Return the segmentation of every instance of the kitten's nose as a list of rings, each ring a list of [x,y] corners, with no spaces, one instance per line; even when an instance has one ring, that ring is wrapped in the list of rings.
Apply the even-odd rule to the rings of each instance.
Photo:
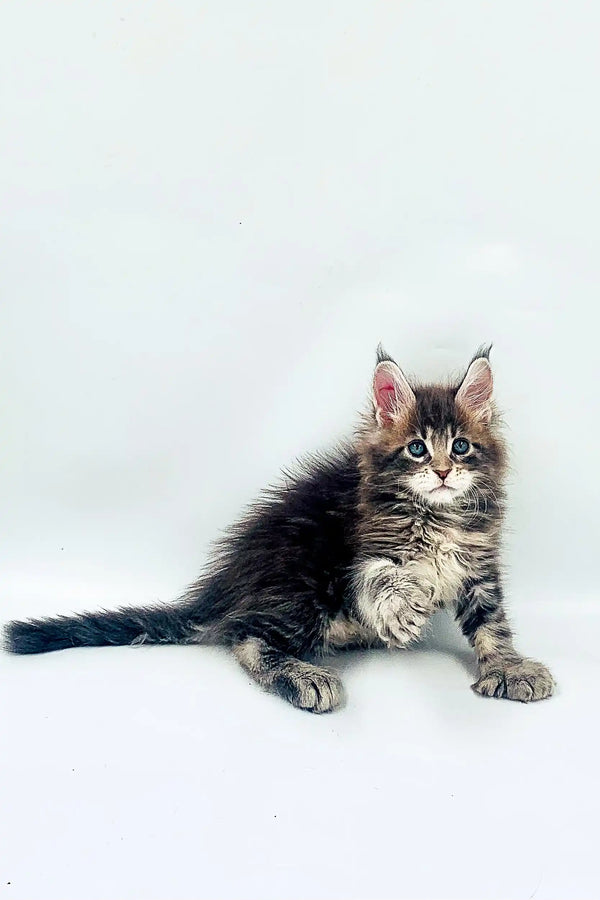
[[[450,471],[450,469],[445,469],[447,470],[434,470],[436,474],[440,477],[442,481],[446,478]]]

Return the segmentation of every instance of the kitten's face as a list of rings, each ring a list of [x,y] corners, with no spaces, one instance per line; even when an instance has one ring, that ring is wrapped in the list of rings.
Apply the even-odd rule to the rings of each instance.
[[[473,473],[469,468],[468,460],[477,451],[466,437],[456,435],[456,429],[451,427],[441,430],[435,430],[430,427],[419,432],[419,435],[408,439],[400,452],[407,470],[402,480],[412,491],[429,502],[438,505],[451,503],[459,496],[465,493],[473,484]]]
[[[461,385],[457,387],[411,387],[400,369],[390,360],[382,361],[376,369],[373,389],[376,426],[370,440],[378,484],[394,489],[397,495],[408,494],[432,506],[448,506],[459,502],[463,507],[467,503],[480,504],[494,495],[502,475],[504,464],[503,444],[495,432],[491,402],[492,376],[487,358],[477,358],[471,365]]]
[[[496,478],[494,460],[496,456],[495,449],[476,427],[470,427],[468,422],[458,417],[436,427],[432,425],[417,426],[419,416],[415,416],[417,428],[411,427],[404,430],[396,458],[399,485],[409,489],[414,494],[431,505],[444,505],[453,503],[460,498],[475,498],[485,489],[491,488]]]

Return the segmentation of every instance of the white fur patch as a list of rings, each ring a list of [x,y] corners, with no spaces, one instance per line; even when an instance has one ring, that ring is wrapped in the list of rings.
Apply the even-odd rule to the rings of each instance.
[[[355,584],[357,612],[367,628],[371,629],[383,643],[389,646],[403,646],[418,638],[424,625],[433,611],[433,607],[427,594],[413,581],[405,567],[398,566],[386,559],[375,559],[362,564],[356,574]]]
[[[443,605],[454,602],[464,581],[472,571],[465,545],[459,540],[459,534],[452,529],[440,530],[423,526],[418,529],[418,539],[412,547],[410,540],[402,554],[402,564],[398,565],[386,558],[373,558],[362,563],[355,573],[354,584],[356,607],[361,620],[380,640],[391,646],[401,646],[417,639],[430,616]]]

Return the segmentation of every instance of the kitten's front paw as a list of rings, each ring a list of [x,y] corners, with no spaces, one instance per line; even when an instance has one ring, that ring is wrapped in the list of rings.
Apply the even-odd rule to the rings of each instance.
[[[356,610],[360,621],[370,631],[374,632],[382,643],[390,647],[402,647],[417,639],[427,621],[433,613],[432,587],[423,588],[413,575],[387,558],[365,560],[357,570],[354,588],[356,595]]]
[[[502,697],[526,703],[547,698],[553,694],[555,684],[551,674],[547,667],[535,660],[523,659],[518,662],[503,667],[499,666],[484,672],[477,682],[471,686],[474,691],[484,696]]]
[[[422,630],[429,618],[429,614],[414,607],[407,603],[399,601],[395,604],[382,604],[375,625],[376,632],[380,640],[389,647],[403,647],[418,639]]]

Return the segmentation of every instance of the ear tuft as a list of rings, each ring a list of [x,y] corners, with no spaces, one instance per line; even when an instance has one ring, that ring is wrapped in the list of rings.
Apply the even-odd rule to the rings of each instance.
[[[491,367],[488,360],[490,347],[482,348],[473,359],[459,388],[456,395],[456,403],[472,415],[481,420],[489,423],[492,413],[491,400],[493,388],[493,379]]]
[[[382,362],[391,362],[395,364],[395,362],[391,356],[387,352],[384,348],[381,342],[377,345],[376,356],[376,360],[378,364]]]
[[[477,359],[483,358],[489,361],[490,354],[493,346],[493,342],[488,344],[482,344],[477,350],[473,356],[470,362],[472,363]]]
[[[377,364],[373,380],[373,400],[376,420],[381,426],[386,427],[401,416],[407,409],[415,404],[415,395],[406,378],[396,363],[388,359],[384,359]]]

